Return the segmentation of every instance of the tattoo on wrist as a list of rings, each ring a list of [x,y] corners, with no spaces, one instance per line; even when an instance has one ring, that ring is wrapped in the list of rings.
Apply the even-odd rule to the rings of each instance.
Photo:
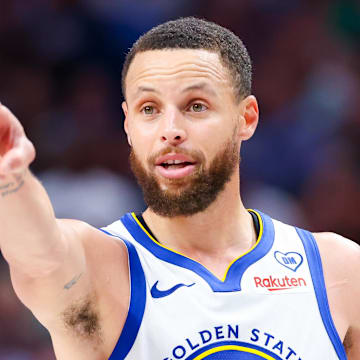
[[[24,183],[25,172],[13,176],[14,180],[4,184],[0,184],[0,194],[2,198],[15,193],[17,192],[23,187]]]
[[[76,284],[82,275],[82,273],[80,273],[80,274],[74,277],[71,281],[64,285],[64,289],[69,290],[72,286]]]

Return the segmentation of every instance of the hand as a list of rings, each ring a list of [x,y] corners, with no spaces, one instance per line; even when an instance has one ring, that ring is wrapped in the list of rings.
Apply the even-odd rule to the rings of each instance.
[[[19,121],[11,112],[8,108],[0,104],[0,177],[4,177],[10,175],[15,175],[24,172],[35,158],[35,149],[33,145],[26,136],[23,128]]]

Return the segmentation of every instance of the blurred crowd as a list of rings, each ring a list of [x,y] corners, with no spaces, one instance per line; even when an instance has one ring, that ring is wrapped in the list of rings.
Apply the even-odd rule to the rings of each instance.
[[[57,216],[81,219],[99,227],[115,220],[128,210],[141,211],[145,206],[128,165],[129,150],[122,126],[120,74],[125,53],[137,37],[159,23],[181,16],[194,15],[214,21],[231,29],[244,41],[253,60],[254,70],[253,92],[259,101],[261,118],[258,130],[253,139],[242,146],[242,192],[246,206],[267,212],[277,219],[315,231],[334,231],[360,242],[360,222],[358,218],[360,190],[360,3],[356,0],[170,0],[30,0],[0,0],[0,101],[10,108],[20,120],[37,150],[37,158],[32,167],[33,172],[41,179],[53,203]],[[49,335],[17,299],[11,287],[7,264],[2,260],[0,264],[0,360],[54,360]]]

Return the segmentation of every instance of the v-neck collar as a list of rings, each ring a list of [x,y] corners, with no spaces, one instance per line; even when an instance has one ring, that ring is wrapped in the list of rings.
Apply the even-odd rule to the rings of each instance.
[[[136,241],[158,258],[169,263],[185,268],[192,271],[201,277],[207,282],[214,292],[226,292],[241,291],[241,279],[247,268],[267,254],[273,245],[274,237],[274,226],[270,217],[256,210],[249,210],[258,216],[260,224],[260,231],[258,239],[252,248],[231,262],[222,280],[216,276],[202,264],[159,243],[144,227],[134,213],[129,213],[123,216],[121,220],[124,225]]]

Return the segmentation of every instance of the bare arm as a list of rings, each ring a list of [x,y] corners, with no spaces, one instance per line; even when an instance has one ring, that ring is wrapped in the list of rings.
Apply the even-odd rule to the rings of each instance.
[[[320,233],[314,234],[318,243],[322,259],[327,290],[331,312],[339,334],[343,341],[346,351],[349,360],[355,360],[360,359],[360,246],[354,242],[334,233]]]
[[[30,172],[28,167],[35,157],[34,147],[26,137],[20,123],[6,107],[0,105],[0,244],[2,253],[9,264],[12,283],[19,298],[50,331],[59,358],[105,358],[111,351],[119,335],[121,328],[121,319],[125,317],[127,311],[129,290],[127,259],[127,253],[124,245],[86,224],[75,220],[57,220],[45,190],[38,180]],[[88,346],[88,340],[97,345],[98,357],[92,348]],[[120,322],[114,323],[113,318],[114,314]],[[85,340],[79,342],[76,338]],[[117,276],[112,276],[113,271]]]
[[[61,289],[69,290],[82,278],[80,292],[90,292],[90,283],[86,265],[84,248],[82,239],[87,232],[84,225],[79,222],[64,222],[56,219],[49,199],[44,188],[28,169],[29,165],[35,157],[35,151],[33,145],[27,138],[20,123],[6,107],[0,105],[0,227],[1,231],[0,242],[1,250],[10,267],[11,276],[15,290],[22,301],[45,323],[57,314],[52,315],[53,307],[57,306],[56,299],[62,300],[66,306],[65,296],[72,300],[68,293],[74,296],[72,292],[68,291],[62,294]]]
[[[26,169],[17,174],[12,174],[8,175],[0,182],[2,189],[0,200],[0,219],[1,237],[0,239],[1,249],[5,258],[11,266],[37,277],[52,271],[62,260],[67,250],[65,242],[56,220],[49,200],[44,189],[41,185],[30,172]]]
[[[61,232],[58,226],[49,200],[45,191],[41,185],[29,171],[28,167],[35,157],[35,151],[31,142],[26,138],[22,126],[12,113],[5,107],[0,105],[0,218],[1,233],[0,244],[4,256],[11,266],[15,267],[19,270],[23,269],[26,273],[38,276],[50,271],[57,266],[66,252],[66,245],[62,238]]]

